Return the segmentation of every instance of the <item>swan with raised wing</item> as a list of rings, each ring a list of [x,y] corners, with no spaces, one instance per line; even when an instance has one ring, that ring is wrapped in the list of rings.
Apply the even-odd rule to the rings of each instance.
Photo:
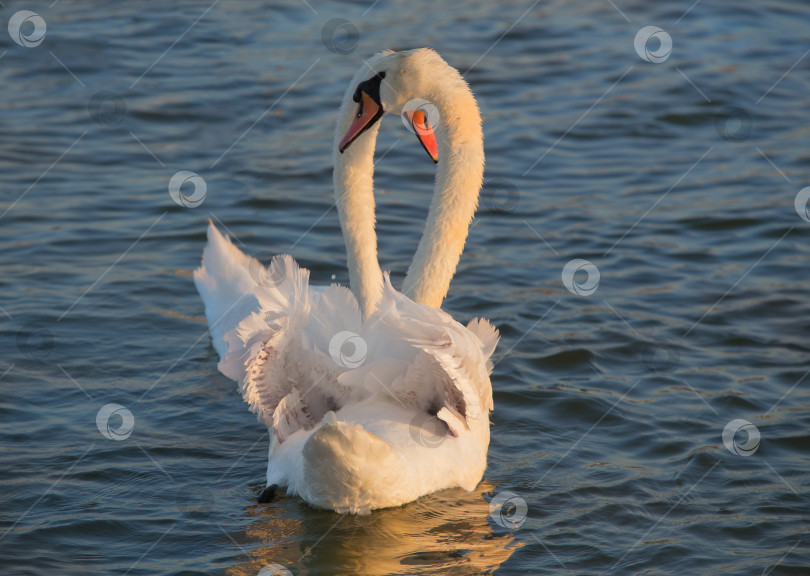
[[[474,319],[465,327],[440,309],[464,246],[482,182],[484,161],[481,119],[475,98],[461,75],[432,50],[426,48],[401,52],[383,51],[368,59],[353,78],[340,109],[334,144],[334,180],[336,201],[346,246],[351,289],[342,286],[310,287],[308,270],[300,268],[289,255],[276,256],[267,268],[240,251],[211,224],[202,263],[193,276],[204,303],[213,343],[220,355],[221,372],[240,383],[243,397],[271,431],[266,487],[259,501],[267,501],[280,486],[316,507],[356,513],[404,504],[431,492],[456,486],[473,491],[484,474],[489,438],[489,413],[493,407],[489,375],[498,333],[486,320]],[[394,289],[378,262],[373,185],[373,158],[380,118],[387,113],[403,116],[437,166],[435,189],[425,228],[401,291]]]

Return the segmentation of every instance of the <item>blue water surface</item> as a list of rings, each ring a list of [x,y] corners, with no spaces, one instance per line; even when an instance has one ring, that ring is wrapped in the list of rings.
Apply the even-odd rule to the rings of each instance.
[[[423,1],[102,2],[5,0],[0,18],[0,574],[253,575],[269,563],[302,575],[751,574],[806,574],[810,563],[810,398],[809,193],[810,179],[810,5],[799,0],[744,3],[722,0],[655,3],[630,0],[580,2],[517,0],[439,3]],[[333,199],[331,177],[332,135],[340,98],[363,59],[381,48],[433,47],[469,80],[485,117],[486,181],[474,226],[444,308],[460,321],[486,316],[501,330],[492,379],[495,404],[488,469],[477,491],[450,490],[367,516],[341,516],[284,496],[269,505],[255,505],[265,473],[269,436],[239,397],[236,385],[220,374],[191,274],[200,261],[208,218],[224,228],[251,254],[290,253],[312,272],[312,283],[348,282],[345,253]],[[381,264],[399,285],[414,252],[429,204],[434,167],[397,117],[384,119],[378,143],[376,177]],[[169,180],[181,170],[197,173],[207,186],[202,204],[185,208],[169,196]]]

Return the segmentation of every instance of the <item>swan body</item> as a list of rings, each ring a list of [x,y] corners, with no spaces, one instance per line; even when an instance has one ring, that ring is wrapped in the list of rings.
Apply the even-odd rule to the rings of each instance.
[[[484,474],[489,437],[489,413],[493,407],[489,375],[498,333],[486,320],[475,319],[465,327],[439,308],[458,262],[476,206],[483,168],[483,148],[478,107],[465,81],[431,49],[380,53],[366,61],[351,83],[340,111],[335,141],[335,192],[348,255],[351,289],[342,286],[310,287],[309,274],[288,255],[276,256],[267,268],[239,250],[210,223],[202,263],[193,276],[203,300],[214,346],[220,355],[219,370],[239,383],[243,397],[272,433],[266,484],[285,487],[315,507],[358,513],[404,504],[428,493],[455,486],[473,491]],[[374,227],[373,156],[380,116],[387,111],[399,114],[417,97],[434,103],[443,122],[428,126],[427,116],[405,111],[415,124],[430,128],[416,133],[435,162],[439,157],[435,191],[424,233],[401,292],[393,288],[387,275],[380,272]]]

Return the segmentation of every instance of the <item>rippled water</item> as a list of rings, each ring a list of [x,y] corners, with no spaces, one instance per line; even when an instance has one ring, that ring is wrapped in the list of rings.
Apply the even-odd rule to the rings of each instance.
[[[256,574],[264,564],[281,564],[294,574],[805,574],[810,561],[808,473],[810,299],[807,290],[810,226],[800,191],[809,184],[810,7],[800,1],[749,3],[559,2],[359,2],[143,3],[7,2],[0,10],[0,350],[0,502],[0,572],[11,574]],[[256,506],[265,471],[268,435],[242,402],[233,383],[220,376],[190,272],[199,262],[207,218],[222,222],[254,255],[290,251],[322,283],[347,281],[344,250],[331,195],[330,145],[336,112],[346,84],[363,59],[377,49],[431,45],[469,78],[485,116],[487,183],[475,225],[445,307],[459,320],[486,315],[502,332],[493,379],[495,406],[488,470],[477,492],[445,491],[398,509],[356,517],[315,510],[293,497]],[[397,119],[387,118],[378,145],[379,228],[382,264],[401,282],[428,206],[433,167]],[[168,196],[169,179],[181,169],[198,173],[208,185],[203,205],[183,209]],[[48,26],[42,43],[28,48],[13,42],[6,25],[21,10],[33,10]],[[134,426],[126,439],[103,436],[95,419],[109,403],[113,428]],[[726,425],[760,434],[754,455],[734,454],[749,444],[743,431],[722,444]],[[590,265],[563,282],[564,266],[579,257],[599,271],[598,287]],[[644,26],[659,26],[648,43],[633,44]],[[35,44],[37,29],[30,18],[20,29]],[[491,498],[512,500],[491,516]]]

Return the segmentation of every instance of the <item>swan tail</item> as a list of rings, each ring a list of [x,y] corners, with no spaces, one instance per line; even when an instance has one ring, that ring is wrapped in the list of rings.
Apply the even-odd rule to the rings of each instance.
[[[224,336],[244,318],[258,309],[258,303],[254,295],[256,284],[250,273],[250,258],[240,250],[209,221],[207,233],[208,241],[203,253],[202,263],[193,273],[194,282],[203,301],[213,344],[221,358],[226,354],[227,347]]]
[[[333,411],[324,415],[323,423],[307,440],[303,447],[303,473],[294,490],[305,495],[307,500],[319,507],[330,508],[342,513],[366,514],[373,508],[385,507],[395,504],[399,495],[392,489],[401,474],[402,456],[384,439],[366,430],[361,426],[338,421]]]

